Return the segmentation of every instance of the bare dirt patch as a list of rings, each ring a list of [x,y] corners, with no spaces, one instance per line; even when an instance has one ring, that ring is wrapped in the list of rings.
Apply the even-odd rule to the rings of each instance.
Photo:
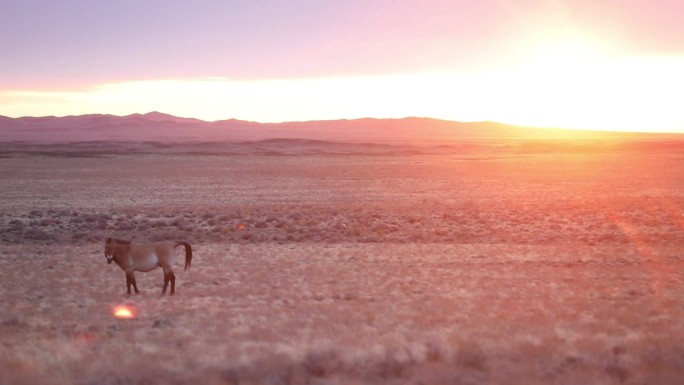
[[[1,384],[200,383],[338,383],[475,384],[677,383],[684,373],[683,313],[684,170],[680,154],[613,154],[519,155],[506,153],[487,158],[446,156],[259,156],[121,155],[88,159],[23,156],[0,159],[0,238],[0,374]],[[196,246],[192,269],[184,274],[178,263],[176,297],[161,297],[162,272],[136,273],[141,295],[126,298],[124,273],[106,262],[101,250],[106,235],[142,241],[182,237]],[[114,319],[111,309],[121,303],[135,308],[135,319]]]

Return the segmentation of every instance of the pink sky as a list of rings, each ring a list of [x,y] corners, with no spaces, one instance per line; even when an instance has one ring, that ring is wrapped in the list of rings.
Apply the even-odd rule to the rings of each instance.
[[[435,92],[435,87],[416,84],[425,76],[432,78],[438,73],[453,81],[443,83],[456,89],[467,83],[471,91],[488,87],[498,94],[512,95],[526,87],[514,81],[520,66],[543,64],[540,74],[553,77],[560,59],[569,64],[596,63],[596,68],[611,66],[629,78],[622,80],[641,84],[635,93],[655,93],[651,97],[672,98],[680,81],[676,71],[659,78],[660,86],[650,89],[646,78],[676,66],[684,55],[684,2],[675,0],[637,1],[538,0],[314,1],[172,1],[47,1],[7,0],[0,3],[0,45],[4,52],[0,65],[0,115],[14,116],[98,112],[121,113],[161,110],[208,119],[232,117],[265,121],[294,119],[359,117],[359,113],[377,117],[443,112],[441,118],[460,120],[480,117],[471,110],[487,110],[487,105],[461,107],[454,104],[454,111],[409,108],[413,100],[408,98],[401,103],[406,112],[385,107],[357,109],[340,88],[344,80],[351,78],[361,92],[396,79],[394,92]],[[325,107],[327,116],[310,112],[302,105],[291,107],[289,111],[303,111],[293,116],[266,113],[280,108],[272,94],[291,92],[303,104],[323,89],[310,83],[316,79],[334,85],[323,99],[346,108]],[[198,93],[190,100],[182,98],[183,87],[178,88],[178,101],[169,101],[170,84],[205,84],[212,79],[222,85],[207,95],[204,105],[198,105]],[[684,130],[684,117],[674,111],[660,109],[654,102],[655,110],[634,118],[646,121],[646,114],[667,116],[660,129]],[[129,91],[154,96],[163,82],[166,97],[125,106],[123,84],[132,86]],[[558,125],[551,116],[535,120],[501,113],[497,117],[517,123]],[[261,99],[265,104],[257,108],[235,107],[236,89],[240,87],[252,104]],[[601,76],[593,73],[592,84],[615,88],[621,79],[608,79],[604,85]],[[509,79],[491,87],[501,73],[509,73]],[[608,106],[611,114],[634,105]],[[215,103],[215,98],[226,98],[210,112],[205,105]],[[575,99],[562,99],[558,104],[569,108]],[[449,98],[450,90],[437,90],[440,98]],[[532,85],[536,93],[549,91],[541,85]],[[607,88],[602,91],[607,99],[614,98]],[[455,96],[455,102],[467,99],[465,94]],[[500,111],[502,107],[493,103],[490,110]],[[269,90],[265,82],[281,86]],[[611,119],[606,114],[596,126]],[[496,112],[482,119],[497,119]],[[120,93],[106,95],[114,87]],[[559,115],[560,126],[568,119]],[[577,127],[592,128],[588,122]]]

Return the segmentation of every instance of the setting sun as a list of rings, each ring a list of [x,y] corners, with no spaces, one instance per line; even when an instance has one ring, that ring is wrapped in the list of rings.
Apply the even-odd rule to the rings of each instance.
[[[635,56],[617,51],[595,36],[573,33],[544,38],[525,46],[512,64],[502,67],[500,71],[482,75],[492,77],[497,96],[493,96],[489,104],[493,112],[487,119],[529,126],[602,130],[635,131],[681,131],[684,126],[684,116],[674,104],[681,96],[684,80],[681,69],[684,65],[684,57],[660,56]]]

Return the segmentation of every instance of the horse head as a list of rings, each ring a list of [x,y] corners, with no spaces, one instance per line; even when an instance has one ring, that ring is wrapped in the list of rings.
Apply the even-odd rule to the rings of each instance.
[[[113,239],[111,238],[107,238],[105,243],[105,247],[104,254],[107,260],[107,263],[110,264],[112,263],[114,255],[114,246]]]
[[[120,239],[107,238],[105,244],[104,254],[107,260],[107,264],[111,264],[115,257],[121,253],[130,243],[129,241],[119,240]]]

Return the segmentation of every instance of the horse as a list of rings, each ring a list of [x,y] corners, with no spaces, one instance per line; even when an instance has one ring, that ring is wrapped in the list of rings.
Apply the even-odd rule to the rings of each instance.
[[[170,295],[173,295],[175,291],[175,276],[172,270],[172,266],[175,258],[175,248],[181,245],[185,247],[185,271],[189,270],[192,259],[192,247],[188,242],[182,241],[165,241],[137,244],[124,240],[112,238],[107,238],[105,242],[105,248],[104,253],[108,264],[111,264],[113,260],[126,274],[127,294],[131,295],[131,286],[133,286],[135,293],[139,294],[134,274],[134,271],[147,272],[151,271],[159,267],[163,268],[164,278],[164,282],[162,294],[166,294],[168,284],[171,283]]]

